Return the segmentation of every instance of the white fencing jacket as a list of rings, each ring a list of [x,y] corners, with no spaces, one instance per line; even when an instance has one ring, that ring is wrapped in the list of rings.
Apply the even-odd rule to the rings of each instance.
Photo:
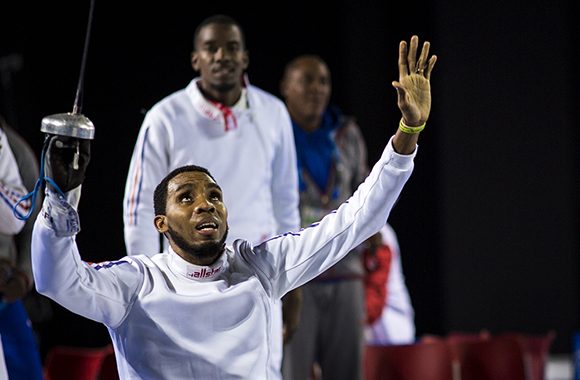
[[[0,233],[10,235],[16,235],[24,226],[25,221],[16,218],[13,212],[13,208],[22,197],[27,193],[22,181],[14,154],[11,149],[5,133],[0,127]],[[30,207],[30,201],[20,202],[17,211],[22,215],[26,215]]]
[[[154,254],[153,248],[158,246],[159,236],[154,226],[153,193],[155,188],[167,174],[175,168],[190,164],[206,167],[223,190],[224,202],[228,205],[229,245],[239,237],[256,244],[274,235],[297,229],[300,225],[298,183],[294,140],[289,114],[281,100],[253,86],[246,87],[239,102],[226,112],[204,98],[197,85],[198,79],[193,79],[185,89],[178,91],[159,102],[148,112],[143,122],[133,154],[127,179],[124,201],[124,233],[128,254]]]
[[[408,155],[396,154],[390,141],[381,158],[365,181],[347,202],[315,224],[301,230],[276,236],[255,247],[241,239],[228,246],[223,256],[213,265],[203,267],[190,264],[171,251],[149,257],[145,255],[129,256],[117,261],[91,264],[82,261],[75,242],[75,234],[80,230],[76,208],[81,188],[69,192],[66,199],[53,193],[47,194],[40,215],[35,224],[32,245],[33,271],[37,290],[72,311],[90,319],[104,323],[108,328],[115,348],[120,379],[280,379],[281,374],[273,368],[269,346],[276,341],[280,329],[272,326],[271,317],[283,295],[315,277],[336,263],[353,248],[381,229],[412,170],[415,153]]]

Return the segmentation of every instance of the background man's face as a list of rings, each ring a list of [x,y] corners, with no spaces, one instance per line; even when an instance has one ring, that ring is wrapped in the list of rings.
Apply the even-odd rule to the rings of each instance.
[[[248,64],[248,57],[239,28],[235,25],[215,24],[209,24],[200,30],[195,43],[195,50],[192,55],[192,67],[201,74],[201,84],[203,89],[209,92],[228,92],[233,90],[242,86],[242,75]]]

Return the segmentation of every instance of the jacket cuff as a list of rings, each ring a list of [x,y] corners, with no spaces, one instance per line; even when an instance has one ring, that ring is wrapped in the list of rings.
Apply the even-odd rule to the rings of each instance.
[[[43,221],[46,226],[54,231],[57,237],[62,237],[73,236],[80,232],[80,222],[77,209],[80,198],[81,186],[80,186],[62,195],[52,191],[47,186],[43,206],[39,216]]]

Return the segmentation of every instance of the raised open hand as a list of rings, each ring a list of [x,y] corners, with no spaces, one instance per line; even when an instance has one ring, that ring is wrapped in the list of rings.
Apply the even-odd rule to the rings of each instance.
[[[391,82],[397,91],[398,97],[398,106],[402,113],[404,123],[409,126],[415,127],[425,123],[429,116],[431,105],[430,76],[438,56],[433,55],[428,59],[430,44],[427,40],[424,43],[419,57],[417,61],[417,52],[419,41],[418,37],[413,35],[408,46],[406,41],[401,41],[399,47],[399,57],[398,61],[399,73],[399,80]]]

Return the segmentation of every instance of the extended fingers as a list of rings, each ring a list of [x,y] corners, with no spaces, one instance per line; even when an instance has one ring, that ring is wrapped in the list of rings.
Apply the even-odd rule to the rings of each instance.
[[[430,80],[431,73],[435,64],[437,60],[437,56],[435,55],[433,55],[429,60],[428,64],[425,71],[425,75],[426,79]]]
[[[403,76],[409,75],[410,74],[410,70],[408,66],[407,59],[407,45],[406,41],[401,41],[399,47],[399,57],[398,61],[399,71],[399,80],[401,80]]]
[[[416,59],[418,43],[418,36],[414,35],[411,38],[410,43],[407,61],[408,59],[408,66],[411,73],[412,70],[416,70],[417,66],[417,61]]]
[[[415,68],[415,72],[419,73],[423,73],[425,69],[427,64],[427,61],[430,45],[431,44],[427,41],[423,43],[423,45],[420,56]]]
[[[430,78],[431,72],[436,61],[437,57],[433,56],[429,59],[430,41],[424,41],[418,60],[417,57],[417,52],[419,43],[419,39],[417,35],[413,35],[408,45],[406,41],[401,41],[399,45],[399,57],[398,61],[399,71],[399,82],[405,76],[413,74],[423,75],[428,79]]]
[[[424,43],[418,61],[417,58],[417,53],[419,42],[418,35],[413,35],[408,46],[406,41],[401,41],[399,47],[399,59],[398,63],[399,67],[399,80],[402,76],[417,73],[422,73],[426,68],[430,45],[429,41]]]

